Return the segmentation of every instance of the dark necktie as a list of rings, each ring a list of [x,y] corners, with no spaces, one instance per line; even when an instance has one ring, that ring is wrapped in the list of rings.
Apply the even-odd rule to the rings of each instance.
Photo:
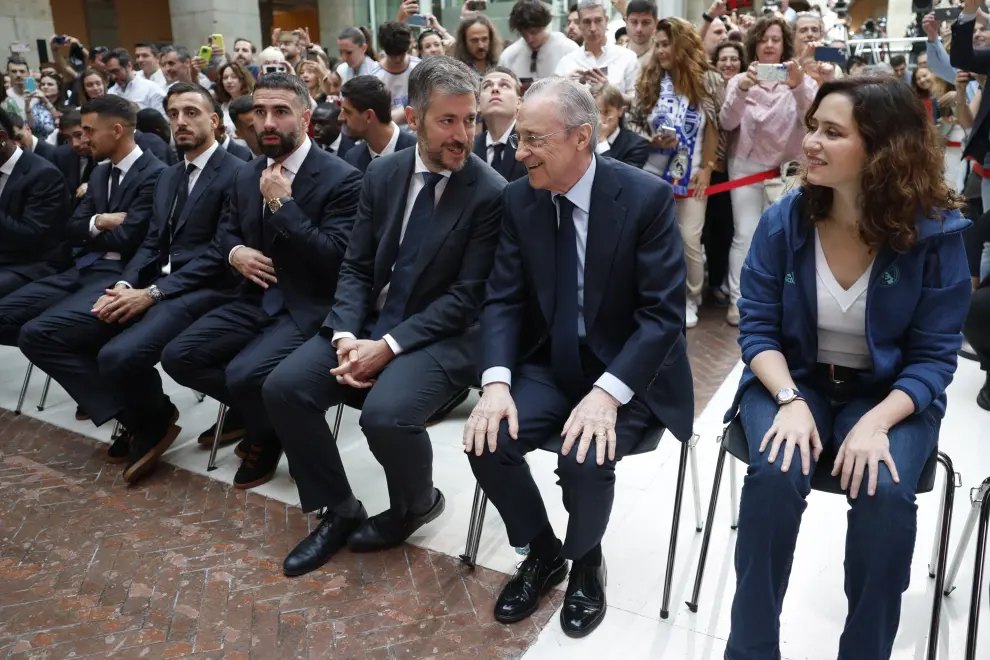
[[[493,145],[494,151],[493,159],[491,164],[492,168],[501,173],[505,146],[503,143],[498,143]]]
[[[425,184],[415,199],[392,272],[386,300],[380,315],[372,331],[372,339],[377,340],[381,338],[404,320],[406,305],[412,290],[414,269],[420,246],[424,236],[428,231],[434,214],[436,185],[444,178],[439,174],[427,172],[423,173]]]
[[[284,306],[284,297],[277,285],[269,283],[262,296],[262,308],[264,312],[270,316],[274,316],[280,312]],[[262,217],[262,231],[264,248],[264,252],[267,256],[272,254],[272,246],[274,242],[275,233],[274,229],[271,225],[271,219],[273,215],[267,203],[264,203]]]
[[[531,52],[530,67],[529,67],[531,78],[535,78],[535,75],[537,71],[537,64],[539,49],[536,49]]]
[[[555,308],[551,330],[551,365],[555,380],[565,391],[574,394],[583,389],[584,379],[580,356],[578,330],[578,286],[577,275],[578,267],[576,233],[573,217],[574,204],[561,194],[557,199],[559,207],[559,224],[556,236],[556,251]]]
[[[114,212],[116,201],[115,197],[119,187],[121,170],[114,166],[111,171],[108,208],[109,212]],[[83,269],[97,262],[106,252],[100,252],[91,251],[85,253],[77,259],[75,265],[77,269]]]
[[[188,163],[186,167],[184,176],[180,179],[176,194],[175,201],[165,229],[160,239],[161,258],[167,263],[170,247],[175,234],[178,223],[181,217],[189,195],[189,180],[192,173],[197,169],[195,164]]]

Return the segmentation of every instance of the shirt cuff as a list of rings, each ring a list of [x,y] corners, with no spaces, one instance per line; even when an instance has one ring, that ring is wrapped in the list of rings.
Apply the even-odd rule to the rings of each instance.
[[[116,287],[120,285],[124,285],[126,288],[131,289],[133,288],[132,285],[125,281],[122,280],[115,283],[114,287]]]
[[[634,395],[634,391],[616,377],[608,372],[604,372],[595,383],[595,385],[606,392],[619,401],[621,405],[625,405],[629,403]]]
[[[331,342],[336,349],[336,345],[339,340],[345,338],[356,339],[356,336],[349,332],[336,332],[332,335]]]
[[[493,383],[503,383],[511,387],[511,369],[504,367],[490,367],[483,372],[481,382],[482,388]]]
[[[605,153],[610,151],[611,145],[607,140],[605,140],[598,143],[596,147],[596,153],[601,154]]]
[[[245,246],[243,245],[235,245],[231,250],[228,255],[228,262],[231,266],[232,264],[232,259],[233,255],[236,251],[237,250]]]
[[[101,230],[97,229],[95,225],[97,217],[97,215],[92,215],[89,225],[89,233],[91,237],[97,237],[101,232]]]
[[[383,340],[387,343],[390,348],[395,356],[399,356],[402,352],[402,348],[389,334],[383,335]]]

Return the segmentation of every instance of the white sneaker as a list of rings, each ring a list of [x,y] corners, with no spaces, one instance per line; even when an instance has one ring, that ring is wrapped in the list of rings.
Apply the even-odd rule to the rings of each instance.
[[[732,326],[739,326],[740,314],[737,305],[734,303],[729,306],[727,312],[726,319],[728,324]]]
[[[695,327],[698,323],[697,304],[692,301],[688,301],[686,307],[686,327],[690,329]]]

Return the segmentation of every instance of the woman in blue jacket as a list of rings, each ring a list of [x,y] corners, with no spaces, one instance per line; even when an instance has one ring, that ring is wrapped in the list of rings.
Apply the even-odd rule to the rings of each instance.
[[[850,504],[845,560],[845,589],[850,608],[837,655],[844,660],[880,660],[889,658],[899,622],[902,592],[907,588],[916,535],[915,491],[922,469],[936,444],[945,406],[945,391],[953,375],[971,288],[961,232],[969,223],[959,212],[962,202],[943,181],[941,141],[920,100],[908,86],[891,78],[853,77],[823,84],[807,114],[804,147],[807,163],[800,188],[766,211],[757,230],[741,276],[740,341],[745,370],[727,422],[738,413],[750,445],[750,464],[742,492],[735,563],[737,580],[726,660],[768,660],[779,657],[779,617],[812,473],[823,450],[833,452],[835,469]]]

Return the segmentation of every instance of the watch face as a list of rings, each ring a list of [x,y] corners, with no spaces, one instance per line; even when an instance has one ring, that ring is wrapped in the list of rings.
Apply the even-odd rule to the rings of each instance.
[[[785,403],[790,401],[794,399],[796,395],[795,391],[790,388],[785,388],[778,392],[777,397],[778,403]]]

